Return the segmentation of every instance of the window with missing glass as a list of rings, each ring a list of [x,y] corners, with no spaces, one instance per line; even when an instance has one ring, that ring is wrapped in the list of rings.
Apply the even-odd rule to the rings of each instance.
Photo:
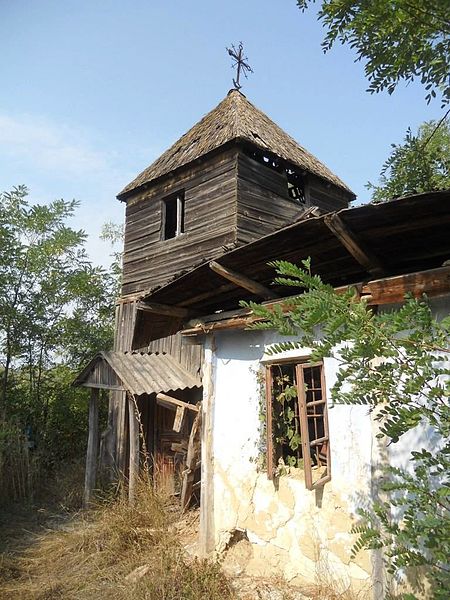
[[[311,490],[323,485],[331,480],[330,442],[329,437],[327,405],[323,364],[307,362],[281,362],[266,366],[267,451],[267,465],[268,477],[272,479],[277,474],[282,473],[285,467],[303,469],[306,488]]]
[[[185,217],[185,204],[184,191],[182,190],[163,199],[162,204],[162,239],[166,240],[174,238],[184,233]]]

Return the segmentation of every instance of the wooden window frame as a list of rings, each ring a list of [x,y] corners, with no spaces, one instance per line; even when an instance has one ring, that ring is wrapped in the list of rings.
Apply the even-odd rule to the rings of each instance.
[[[180,190],[162,199],[161,226],[161,237],[162,241],[165,241],[177,238],[184,233],[185,223],[185,195],[184,190]],[[170,237],[166,237],[167,207],[168,203],[176,199],[176,220],[175,235]]]
[[[275,470],[273,432],[273,400],[272,396],[273,382],[272,368],[277,364],[290,364],[295,368],[297,384],[297,398],[300,422],[300,429],[305,480],[305,487],[310,491],[322,486],[331,481],[331,457],[326,389],[324,369],[324,364],[320,362],[297,361],[291,358],[285,360],[281,360],[274,363],[266,364],[265,374],[266,394],[266,451],[267,475],[270,480],[274,478]],[[321,367],[321,388],[322,396],[320,401],[306,402],[306,393],[304,381],[304,370],[311,367]],[[326,444],[326,474],[314,482],[312,475],[311,447],[316,446],[318,442]],[[323,423],[324,431],[322,438],[311,439],[309,434],[307,406],[314,406],[323,405]]]

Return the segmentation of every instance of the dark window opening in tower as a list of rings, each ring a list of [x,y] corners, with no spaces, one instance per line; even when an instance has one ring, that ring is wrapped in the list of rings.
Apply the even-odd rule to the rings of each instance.
[[[291,169],[286,169],[287,180],[288,184],[288,193],[290,198],[296,202],[302,205],[306,205],[306,201],[304,179],[299,173]]]
[[[162,213],[163,223],[163,240],[173,239],[183,233],[184,233],[185,202],[184,195],[184,191],[181,191],[163,200],[163,209]]]
[[[304,177],[294,168],[290,166],[286,166],[283,161],[274,155],[253,147],[245,147],[245,153],[250,157],[266,167],[271,169],[286,176],[287,190],[287,197],[296,203],[302,206],[306,206],[307,204],[305,192],[305,186]]]

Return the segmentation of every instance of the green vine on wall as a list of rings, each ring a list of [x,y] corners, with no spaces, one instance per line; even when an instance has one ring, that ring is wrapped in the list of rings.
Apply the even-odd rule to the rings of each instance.
[[[302,467],[302,461],[299,449],[301,446],[301,440],[297,407],[297,386],[292,382],[291,377],[280,369],[280,374],[274,377],[274,394],[272,407],[273,413],[273,422],[274,440],[281,451],[280,462],[290,467]]]

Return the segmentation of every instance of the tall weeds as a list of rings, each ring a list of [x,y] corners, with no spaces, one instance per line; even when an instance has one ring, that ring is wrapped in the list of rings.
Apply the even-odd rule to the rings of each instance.
[[[25,435],[13,424],[6,422],[0,422],[0,505],[15,502],[24,502],[31,501],[37,477],[37,462],[34,457],[30,454],[27,440]]]
[[[70,523],[32,539],[28,548],[12,563],[12,559],[0,561],[0,570],[3,566],[3,581],[0,575],[0,597],[5,600],[42,600],[46,599],[85,600],[106,598],[110,600],[171,600],[224,600],[232,598],[231,588],[216,563],[187,558],[185,553],[171,526],[171,512],[165,509],[163,500],[155,496],[147,484],[141,483],[134,506],[129,506],[125,497],[99,507],[85,515],[80,515]],[[130,575],[140,567],[142,577]]]

